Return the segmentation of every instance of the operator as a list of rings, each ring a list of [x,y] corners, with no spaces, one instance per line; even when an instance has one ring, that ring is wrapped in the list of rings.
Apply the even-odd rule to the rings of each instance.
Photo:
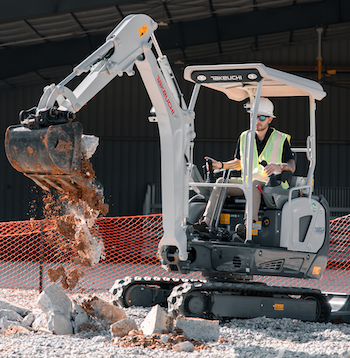
[[[256,222],[261,200],[261,193],[257,186],[263,189],[270,175],[277,172],[286,171],[295,172],[295,167],[294,152],[291,151],[290,144],[290,135],[278,131],[269,125],[275,117],[273,113],[274,109],[273,103],[267,98],[261,97],[259,102],[258,115],[255,131],[255,141],[253,159],[252,183],[253,199],[253,212],[252,214],[253,222]],[[233,160],[225,162],[218,161],[209,157],[204,158],[212,160],[213,169],[225,169],[242,170],[243,161],[241,161],[241,154],[243,154],[247,130],[240,135],[238,140]],[[220,187],[214,187],[212,191],[202,218],[198,222],[193,225],[195,229],[202,232],[206,232],[210,224],[220,192]],[[246,221],[248,216],[246,211],[245,216],[245,223],[237,224],[235,229],[238,236],[245,240],[246,228]],[[242,189],[233,187],[227,187],[226,196],[240,196],[244,194]],[[258,163],[264,160],[269,164],[265,167]],[[288,183],[284,182],[281,187],[288,188]],[[223,178],[218,178],[217,183],[223,182]],[[253,108],[248,113],[252,113]],[[230,182],[235,182],[231,179]]]

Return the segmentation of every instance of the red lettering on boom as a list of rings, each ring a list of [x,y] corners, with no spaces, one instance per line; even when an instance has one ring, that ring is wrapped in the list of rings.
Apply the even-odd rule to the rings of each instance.
[[[159,85],[159,86],[162,90],[162,93],[165,100],[172,114],[176,113],[175,112],[172,106],[170,99],[168,97],[166,90],[165,90],[161,80],[159,76],[158,75],[157,81]]]

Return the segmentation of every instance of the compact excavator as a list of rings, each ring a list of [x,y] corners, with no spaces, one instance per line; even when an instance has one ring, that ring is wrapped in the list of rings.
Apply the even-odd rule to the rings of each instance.
[[[315,103],[327,96],[319,83],[271,68],[258,63],[190,66],[185,68],[184,78],[194,84],[190,102],[186,103],[166,56],[161,51],[154,34],[158,24],[145,14],[126,16],[107,37],[105,43],[73,69],[72,73],[58,84],[46,86],[37,106],[20,113],[20,124],[7,128],[5,139],[6,154],[12,166],[46,190],[52,186],[56,189],[94,187],[93,183],[80,175],[82,148],[82,125],[74,120],[77,112],[111,81],[117,76],[134,75],[136,65],[153,105],[149,120],[158,124],[161,149],[162,214],[164,234],[159,244],[158,253],[162,264],[168,271],[183,274],[202,272],[203,281],[185,282],[168,279],[139,280],[131,278],[117,281],[111,290],[114,303],[121,305],[168,303],[169,312],[190,316],[221,319],[236,317],[287,317],[304,320],[326,322],[330,319],[330,306],[325,295],[316,289],[293,287],[274,287],[253,280],[254,275],[314,279],[320,279],[327,265],[329,238],[329,207],[324,197],[313,195],[316,157]],[[287,178],[284,172],[269,180],[263,190],[259,219],[253,226],[251,218],[252,198],[252,164],[258,106],[261,97],[304,97],[309,109],[309,133],[303,147],[291,149],[306,156],[308,164],[306,176]],[[243,158],[245,163],[240,180],[228,180],[233,173],[225,173],[225,182],[217,183],[204,180],[193,161],[195,139],[194,110],[200,89],[206,87],[223,93],[231,100],[240,102],[249,100],[251,111]],[[198,232],[188,223],[197,221],[202,214],[213,186],[222,187],[223,196],[227,187],[236,186],[243,190],[243,197],[229,198],[217,209],[207,233]],[[246,241],[238,240],[234,227],[243,220],[245,204],[248,212]],[[72,79],[83,74],[87,74],[73,91],[66,86]],[[290,180],[289,190],[281,186],[281,180]],[[189,199],[190,189],[197,193]]]

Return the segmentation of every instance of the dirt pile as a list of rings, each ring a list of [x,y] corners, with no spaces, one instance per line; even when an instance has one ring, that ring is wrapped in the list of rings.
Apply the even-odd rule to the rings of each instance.
[[[172,350],[175,345],[182,342],[189,341],[194,345],[195,349],[200,350],[206,349],[209,347],[199,341],[193,340],[188,339],[183,333],[180,329],[176,329],[168,335],[164,335],[156,333],[149,336],[145,336],[141,331],[135,330],[130,331],[129,334],[121,338],[117,337],[113,339],[113,344],[122,347],[138,347],[156,349]]]

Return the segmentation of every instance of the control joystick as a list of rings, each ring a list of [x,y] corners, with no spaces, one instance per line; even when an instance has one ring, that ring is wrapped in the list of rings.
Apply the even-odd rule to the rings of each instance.
[[[275,187],[281,185],[278,182],[275,174],[271,174],[273,175],[270,175],[268,180],[265,186],[268,187]],[[264,167],[266,167],[268,163],[264,160],[258,163]]]

